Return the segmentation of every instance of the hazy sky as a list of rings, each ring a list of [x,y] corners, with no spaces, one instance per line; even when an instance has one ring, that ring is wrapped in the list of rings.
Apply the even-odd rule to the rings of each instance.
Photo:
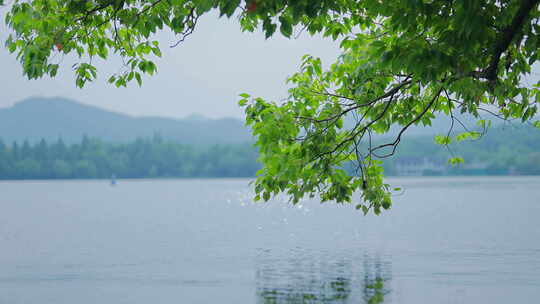
[[[286,96],[285,79],[297,70],[301,56],[307,53],[321,57],[325,63],[331,63],[338,54],[337,43],[305,34],[297,39],[287,39],[277,36],[265,41],[262,33],[242,33],[236,20],[219,19],[213,14],[201,18],[196,32],[176,48],[169,47],[174,41],[174,36],[167,34],[161,34],[163,57],[157,60],[158,74],[152,77],[147,77],[141,88],[134,83],[127,88],[117,88],[107,83],[106,79],[121,67],[118,60],[98,64],[100,78],[83,89],[76,88],[69,58],[61,59],[65,68],[55,79],[26,80],[23,76],[19,63],[4,47],[0,47],[0,82],[3,88],[0,92],[0,107],[6,107],[29,96],[62,96],[72,98],[84,103],[134,115],[154,115],[174,117],[183,117],[195,113],[210,117],[241,116],[243,111],[237,106],[238,94],[244,92],[268,98],[280,99]],[[0,25],[0,36],[3,45],[6,35],[6,27]],[[5,10],[0,10],[1,20],[4,19]]]

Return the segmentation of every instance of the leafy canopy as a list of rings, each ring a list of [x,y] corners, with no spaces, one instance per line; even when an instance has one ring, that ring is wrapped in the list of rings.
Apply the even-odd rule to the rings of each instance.
[[[134,80],[141,84],[141,74],[154,74],[157,68],[150,58],[161,54],[158,42],[151,39],[154,33],[168,28],[177,34],[179,43],[194,31],[199,17],[215,8],[224,17],[238,16],[242,30],[253,31],[260,26],[268,38],[278,32],[289,38],[299,31],[330,36],[340,44],[342,55],[326,70],[319,59],[309,56],[303,57],[301,70],[289,78],[292,88],[287,102],[279,103],[243,94],[239,104],[245,107],[248,123],[256,137],[263,167],[255,183],[256,199],[268,200],[272,196],[285,191],[295,204],[306,195],[320,195],[322,201],[353,202],[353,193],[360,189],[360,199],[355,198],[357,208],[367,213],[372,210],[377,214],[391,206],[391,187],[384,183],[381,159],[393,155],[406,130],[413,125],[428,126],[437,115],[449,115],[454,127],[455,112],[469,113],[478,118],[481,128],[489,124],[480,114],[487,113],[503,119],[519,119],[526,123],[534,118],[540,98],[539,84],[528,85],[523,80],[539,58],[540,36],[538,0],[364,0],[360,1],[346,0],[99,0],[15,0],[5,20],[13,32],[5,44],[17,55],[27,76],[32,79],[46,75],[55,76],[58,70],[57,54],[77,53],[79,60],[74,67],[77,86],[96,79],[97,71],[91,60],[96,56],[106,59],[113,53],[123,58],[125,63],[123,71],[110,77],[109,82],[121,87]],[[388,133],[396,125],[400,130],[388,143],[373,146],[372,135]],[[475,139],[480,133],[466,130],[456,140]],[[435,139],[438,143],[446,145],[452,141],[450,132]],[[355,173],[344,169],[351,163],[355,164]],[[462,163],[462,158],[452,158],[451,163]]]

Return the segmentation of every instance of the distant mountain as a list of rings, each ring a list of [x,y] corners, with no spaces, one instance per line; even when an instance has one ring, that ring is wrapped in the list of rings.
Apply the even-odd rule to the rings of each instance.
[[[35,143],[43,138],[49,141],[61,138],[67,143],[80,142],[81,136],[97,137],[103,140],[124,142],[140,137],[150,137],[157,133],[164,138],[187,144],[204,145],[218,143],[238,143],[251,141],[252,137],[248,129],[241,120],[231,118],[215,119],[209,119],[198,115],[194,115],[184,119],[176,119],[157,117],[134,117],[82,104],[72,100],[63,98],[30,98],[17,103],[13,107],[0,109],[0,138],[5,142],[28,140]]]
[[[242,143],[254,140],[249,131],[242,120],[232,118],[212,119],[196,114],[180,119],[157,117],[135,117],[124,114],[108,111],[100,108],[79,103],[73,100],[62,98],[46,98],[37,97],[24,100],[9,108],[0,108],[0,138],[5,142],[17,141],[21,142],[25,140],[34,143],[44,138],[49,141],[61,138],[67,143],[78,143],[83,135],[99,138],[106,141],[126,142],[139,137],[150,137],[157,133],[164,138],[186,144],[203,145],[219,143]],[[431,127],[411,126],[405,134],[405,139],[413,137],[448,133],[451,124],[450,117],[440,116],[433,120]],[[469,128],[475,129],[475,119],[469,116],[458,114],[459,119]],[[395,136],[401,128],[393,126],[388,134],[376,136],[378,138]],[[347,127],[352,127],[355,121],[351,115],[344,120]],[[454,127],[456,131],[464,131],[457,121]],[[498,124],[498,120],[494,120],[494,125]]]

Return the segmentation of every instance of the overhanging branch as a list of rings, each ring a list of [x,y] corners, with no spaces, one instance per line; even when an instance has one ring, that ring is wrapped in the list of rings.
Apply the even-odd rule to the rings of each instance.
[[[494,81],[497,79],[498,67],[502,54],[506,51],[516,36],[520,33],[525,22],[528,18],[530,13],[538,4],[540,0],[523,0],[516,14],[513,19],[511,24],[502,31],[500,39],[495,46],[490,64],[487,69],[474,75],[478,77],[484,78],[490,81]]]
[[[440,88],[437,92],[432,98],[429,103],[420,114],[403,127],[398,134],[397,138],[393,142],[377,146],[377,147],[370,149],[370,153],[373,153],[376,157],[382,158],[390,156],[394,154],[396,150],[397,146],[400,142],[402,136],[407,129],[412,125],[420,120],[428,111],[433,105],[436,101],[444,88]],[[382,156],[377,156],[374,152],[385,147],[389,147],[392,146],[392,152]]]

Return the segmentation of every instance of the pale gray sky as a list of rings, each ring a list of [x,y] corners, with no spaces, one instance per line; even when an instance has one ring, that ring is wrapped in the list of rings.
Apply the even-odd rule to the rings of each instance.
[[[236,20],[219,19],[215,13],[201,18],[196,32],[176,48],[169,47],[174,41],[174,35],[161,34],[163,57],[157,60],[158,74],[152,77],[147,77],[141,89],[134,83],[127,88],[117,88],[107,83],[106,79],[121,67],[118,60],[98,64],[101,78],[83,89],[76,89],[69,57],[63,59],[64,70],[55,79],[26,80],[22,75],[21,69],[14,55],[9,54],[4,47],[0,47],[0,82],[3,88],[0,92],[0,107],[6,107],[29,96],[62,96],[72,98],[84,103],[133,115],[181,117],[196,113],[211,117],[242,117],[242,110],[237,106],[238,94],[245,92],[267,98],[280,99],[286,96],[285,78],[298,70],[301,56],[308,53],[320,57],[328,64],[335,60],[338,53],[337,42],[303,34],[299,39],[287,39],[277,36],[265,41],[263,33],[242,33]],[[6,35],[6,27],[0,25],[0,36],[3,45]],[[0,11],[2,21],[4,19],[5,9]]]

